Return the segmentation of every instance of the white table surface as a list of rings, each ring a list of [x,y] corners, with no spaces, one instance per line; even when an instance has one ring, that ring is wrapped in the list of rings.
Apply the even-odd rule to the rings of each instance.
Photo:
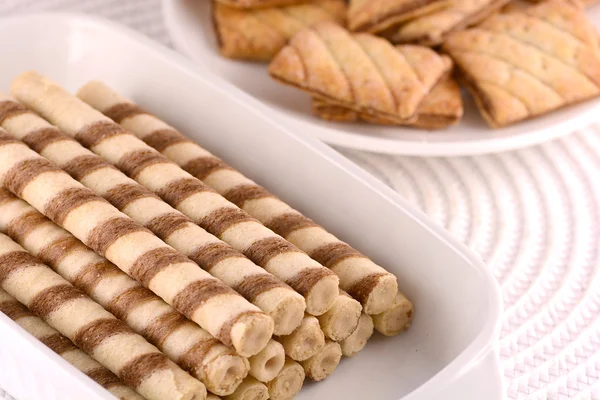
[[[415,158],[372,154],[356,151],[338,150],[392,187],[467,244],[487,262],[501,285],[505,303],[505,312],[500,344],[507,399],[600,399],[600,188],[600,123],[564,139],[528,149],[494,155],[453,158]],[[0,0],[0,15],[48,10],[78,11],[106,17],[126,24],[166,45],[170,44],[162,20],[159,0]],[[0,400],[12,398],[0,389]]]

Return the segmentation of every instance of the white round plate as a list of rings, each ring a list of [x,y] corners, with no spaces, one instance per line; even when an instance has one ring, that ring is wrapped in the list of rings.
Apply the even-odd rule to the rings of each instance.
[[[294,131],[313,135],[328,143],[344,147],[383,153],[411,155],[468,155],[504,151],[528,146],[566,135],[599,119],[600,109],[600,99],[567,108],[540,118],[523,122],[507,128],[493,130],[487,127],[470,98],[466,99],[464,120],[456,126],[442,131],[427,131],[401,127],[386,127],[363,124],[334,123],[321,120],[312,115],[310,96],[305,92],[279,84],[270,78],[265,64],[235,61],[224,58],[219,55],[213,30],[210,0],[163,0],[163,4],[166,26],[175,47],[202,66],[272,107],[272,117]],[[594,6],[588,12],[590,18],[600,29],[600,6]]]

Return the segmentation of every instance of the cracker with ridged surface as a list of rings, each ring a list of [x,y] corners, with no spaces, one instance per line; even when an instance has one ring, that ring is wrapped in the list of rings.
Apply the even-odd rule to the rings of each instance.
[[[322,0],[311,3],[261,9],[245,10],[228,6],[213,0],[213,20],[219,48],[222,55],[229,58],[259,61],[268,61],[276,55],[298,31],[319,22],[328,21],[344,24],[346,16],[346,5],[344,0]]]
[[[568,2],[557,0],[548,0],[543,3],[518,11],[497,14],[476,27],[449,35],[443,47],[453,58],[467,87],[475,99],[482,115],[491,127],[502,127],[533,118],[600,96],[600,52],[597,46],[596,34],[582,9]]]

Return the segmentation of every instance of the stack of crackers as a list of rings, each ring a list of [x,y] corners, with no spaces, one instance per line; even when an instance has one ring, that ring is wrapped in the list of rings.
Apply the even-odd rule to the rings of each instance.
[[[585,15],[585,6],[598,0],[547,0],[539,2],[519,2],[511,0],[348,0],[213,0],[213,19],[221,55],[235,59],[270,62],[269,73],[277,81],[304,90],[312,96],[314,114],[325,120],[407,126],[428,129],[442,129],[456,124],[462,119],[464,108],[461,92],[461,84],[473,96],[481,114],[490,127],[498,128],[536,117],[600,96],[600,52],[597,33]]]

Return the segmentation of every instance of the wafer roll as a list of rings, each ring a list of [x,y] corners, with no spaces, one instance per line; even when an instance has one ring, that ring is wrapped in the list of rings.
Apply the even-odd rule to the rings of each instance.
[[[283,346],[278,342],[274,340],[270,340],[266,347],[259,353],[249,359],[250,365],[250,373],[253,377],[262,382],[268,382],[275,378],[285,363],[285,354]]]
[[[269,397],[268,389],[264,384],[252,377],[247,377],[240,385],[233,394],[224,397],[224,400],[267,400]]]
[[[79,349],[68,339],[32,313],[24,306],[2,289],[0,289],[0,312],[3,313],[14,321],[21,327],[86,375],[99,384],[116,397],[122,400],[145,400],[138,394],[132,389],[123,383],[117,376]]]
[[[269,399],[274,400],[291,400],[301,389],[305,379],[305,373],[303,368],[301,365],[289,358],[286,358],[285,363],[279,374],[275,378],[266,384],[269,392]]]
[[[239,252],[207,232],[181,213],[164,202],[152,192],[128,177],[108,163],[17,102],[0,93],[0,108],[12,109],[13,113],[6,116],[0,125],[16,138],[23,141],[32,148],[80,181],[83,185],[93,190],[135,221],[149,229],[167,243],[191,259],[212,275],[219,279],[232,288],[273,318],[274,322],[274,333],[278,335],[291,333],[300,323],[304,315],[305,301],[303,297],[280,280],[252,262]]]
[[[366,345],[373,333],[374,329],[373,319],[369,314],[362,313],[360,317],[358,325],[354,332],[347,338],[339,342],[340,344],[343,356],[350,357],[362,350]]]
[[[123,382],[134,389],[149,400],[192,400],[206,399],[206,389],[203,384],[182,370],[154,347],[116,318],[26,251],[7,236],[0,234],[0,285],[4,290],[95,359],[122,379]]]
[[[325,343],[325,337],[323,332],[320,327],[319,322],[314,316],[306,315],[300,326],[290,335],[282,336],[278,338],[279,342],[283,345],[286,355],[296,361],[302,361],[308,359],[321,350]]]
[[[208,393],[207,398],[207,400],[219,400],[221,399],[217,396],[211,393]]]
[[[394,302],[391,308],[380,314],[373,316],[373,322],[376,330],[386,336],[394,336],[406,330],[411,326],[413,314],[413,305],[400,291],[395,298]]]
[[[341,346],[336,342],[326,340],[325,346],[315,355],[307,360],[300,362],[305,372],[307,377],[314,381],[321,381],[330,375],[338,366],[342,356]]]
[[[148,113],[101,82],[90,82],[79,90],[78,96],[93,107],[107,115],[173,161],[271,229],[304,251],[321,264],[332,269],[340,277],[340,287],[349,293],[363,305],[365,312],[372,314],[379,313],[390,307],[398,287],[395,276],[373,262],[359,252],[340,240],[257,184],[240,173],[224,162],[184,136],[169,125]]]
[[[273,320],[231,289],[201,269],[193,262],[167,245],[149,231],[136,223],[35,152],[0,128],[0,181],[4,187],[23,199],[100,254],[104,256],[129,275],[157,294],[183,314],[197,323],[226,345],[234,347],[241,356],[257,354],[267,343],[272,333]]]
[[[147,289],[124,273],[111,263],[88,248],[70,234],[56,225],[25,202],[17,198],[5,189],[0,188],[0,231],[9,236],[75,286],[112,313],[124,321],[139,334],[143,336],[184,369],[204,383],[210,391],[221,394],[231,394],[249,372],[249,362],[215,339],[207,332],[188,320]]]
[[[12,85],[11,90],[18,100],[39,113],[62,130],[151,190],[209,232],[236,248],[257,264],[288,284],[305,297],[308,312],[319,315],[328,310],[335,299],[339,280],[337,276],[291,244],[262,225],[256,220],[146,144],[97,111],[93,109],[49,80],[34,72],[26,72],[16,78]]]
[[[354,332],[358,325],[362,309],[361,304],[345,292],[341,291],[339,296],[338,296],[331,309],[324,314],[317,317],[325,336],[334,341],[341,341],[347,338]]]

